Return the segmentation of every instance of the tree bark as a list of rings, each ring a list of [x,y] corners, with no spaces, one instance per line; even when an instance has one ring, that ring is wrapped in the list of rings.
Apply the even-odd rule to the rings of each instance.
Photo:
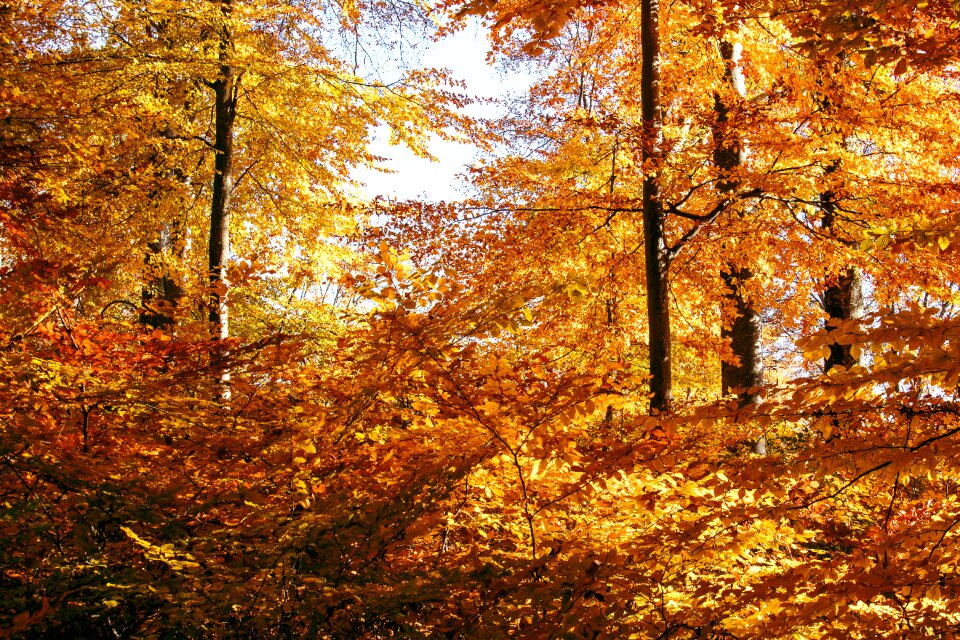
[[[140,324],[163,330],[172,329],[175,324],[175,311],[184,292],[182,288],[171,274],[166,262],[173,252],[174,241],[169,224],[165,224],[156,241],[148,244],[148,251],[145,257],[145,264],[154,270],[147,284],[141,290],[142,307],[139,318]]]
[[[843,321],[856,319],[862,317],[865,304],[862,273],[858,267],[852,266],[843,270],[836,279],[827,285],[823,294],[823,305],[828,317],[826,328],[828,332],[836,328],[831,321],[836,320]],[[824,363],[825,374],[838,365],[847,368],[860,363],[858,358],[853,356],[852,345],[835,342],[829,345],[830,352]],[[820,195],[820,203],[823,213],[822,228],[830,234],[834,233],[836,209],[837,209],[835,195],[831,190]],[[836,171],[839,165],[835,164],[827,169],[828,173]]]
[[[219,60],[220,64],[218,78],[211,84],[215,94],[214,116],[215,120],[215,173],[213,178],[209,241],[210,303],[209,319],[213,337],[219,339],[227,338],[229,334],[229,323],[227,302],[228,282],[226,276],[230,245],[230,210],[233,190],[234,130],[237,102],[237,82],[235,70],[230,63],[232,36],[227,21],[232,9],[231,0],[224,0],[220,5],[224,23],[221,28]]]
[[[763,385],[763,370],[760,316],[752,302],[747,299],[742,291],[743,283],[754,275],[748,268],[726,268],[720,274],[728,290],[724,297],[733,303],[734,315],[730,324],[724,323],[721,334],[724,339],[729,341],[733,354],[740,361],[736,364],[724,361],[721,365],[721,379],[722,391],[725,396],[738,388],[739,405],[743,407],[758,402],[758,395],[750,389]]]
[[[828,316],[825,329],[830,332],[836,328],[833,321],[842,321],[855,319],[862,316],[864,307],[864,298],[862,274],[858,267],[850,266],[842,270],[836,278],[827,282],[823,294],[823,307]],[[819,194],[819,205],[822,213],[821,226],[826,235],[837,237],[838,194],[831,189],[827,189]],[[837,366],[849,367],[860,362],[853,355],[851,345],[835,342],[830,345],[830,352],[824,362],[825,373]],[[829,97],[832,92],[825,88],[816,98],[819,107],[823,114],[829,115],[837,111],[841,106]],[[841,158],[839,154],[824,170],[824,179],[839,171],[841,164]],[[841,134],[848,152],[851,138],[834,124],[830,129],[831,133]],[[823,86],[833,86],[835,78],[828,76],[817,80]],[[841,59],[838,55],[833,64],[833,75],[839,74],[841,68]]]
[[[650,373],[649,391],[651,395],[650,404],[651,413],[671,411],[672,405],[671,335],[667,275],[669,264],[669,255],[664,236],[664,221],[662,199],[659,182],[662,139],[662,107],[660,101],[659,0],[641,0],[641,43],[642,53],[641,86],[642,115],[644,132],[643,149],[644,173],[642,209],[643,214]]]
[[[751,390],[763,384],[763,369],[760,314],[744,292],[744,285],[753,275],[751,268],[726,265],[721,270],[721,277],[725,285],[725,308],[733,308],[733,319],[725,318],[721,329],[721,338],[730,344],[731,350],[738,363],[732,363],[725,360],[721,361],[721,386],[723,395],[728,395],[736,389],[740,408],[759,402],[759,395]],[[728,126],[731,106],[724,102],[723,97],[718,91],[714,97],[716,118],[713,159],[722,176],[716,185],[721,193],[728,194],[736,188],[737,182],[729,174],[745,162],[745,148],[741,137]],[[721,57],[725,65],[725,78],[738,96],[743,99],[746,93],[744,75],[739,65],[740,44],[722,40],[719,46]],[[762,435],[754,444],[754,453],[766,455],[766,438]]]

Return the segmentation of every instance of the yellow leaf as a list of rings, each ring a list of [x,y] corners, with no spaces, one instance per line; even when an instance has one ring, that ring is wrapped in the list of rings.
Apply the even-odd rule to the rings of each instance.
[[[533,464],[529,477],[530,480],[536,480],[539,472],[541,461],[536,459]]]

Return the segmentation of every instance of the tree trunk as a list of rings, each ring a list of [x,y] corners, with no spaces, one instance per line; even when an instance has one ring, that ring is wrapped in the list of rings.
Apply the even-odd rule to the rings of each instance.
[[[662,109],[660,101],[659,0],[641,0],[641,43],[642,53],[641,86],[642,115],[644,132],[643,155],[645,174],[643,185],[643,215],[650,372],[650,413],[670,411],[672,403],[671,335],[667,278],[669,255],[664,236],[663,221],[663,209],[659,182],[662,139]]]
[[[823,305],[828,317],[826,325],[827,332],[835,329],[834,321],[852,320],[862,316],[864,303],[862,274],[857,266],[846,267],[834,280],[828,280],[823,295]],[[827,189],[819,194],[819,203],[822,214],[821,226],[826,235],[835,237],[837,233],[836,222],[838,208],[837,195],[833,190]],[[824,373],[837,366],[849,367],[860,362],[853,355],[851,345],[834,342],[830,346],[830,352],[824,363]],[[827,115],[831,114],[841,107],[828,97],[828,92],[825,91],[816,97],[820,110]],[[839,155],[824,171],[824,179],[839,171],[841,164],[841,159]],[[847,151],[851,150],[850,146],[851,138],[834,125],[831,129],[831,133],[842,135]],[[838,74],[841,69],[841,60],[838,56],[833,65],[833,74]],[[835,82],[833,77],[825,77],[817,81],[823,85]]]
[[[746,267],[737,268],[726,264],[721,270],[721,277],[727,290],[724,294],[727,308],[732,307],[734,311],[732,319],[724,319],[721,330],[721,337],[729,343],[733,354],[738,360],[737,364],[721,361],[721,385],[723,395],[727,395],[737,388],[738,403],[741,408],[759,402],[759,396],[750,389],[763,385],[763,370],[760,315],[744,291],[744,283],[753,277],[752,270]],[[717,185],[721,193],[728,194],[736,188],[737,182],[728,175],[745,162],[745,149],[741,137],[729,127],[729,114],[731,109],[718,91],[713,98],[717,118],[714,133],[715,146],[713,154],[714,161],[722,176]],[[742,70],[739,65],[740,45],[723,40],[719,46],[721,57],[725,65],[725,78],[739,97],[745,98],[745,81]],[[762,435],[754,445],[754,453],[766,455],[766,438]]]
[[[831,322],[833,319],[843,321],[856,319],[862,316],[865,302],[864,297],[862,273],[858,267],[852,266],[843,270],[836,279],[826,286],[823,296],[823,305],[828,317],[826,328],[828,332],[835,328]],[[851,344],[830,343],[830,352],[824,363],[824,372],[828,372],[836,366],[850,367],[859,363],[859,359],[853,356]],[[823,213],[822,226],[826,232],[832,234],[835,222],[836,204],[834,192],[828,191],[820,195],[820,202]],[[838,170],[839,165],[835,164],[827,169],[828,173]]]
[[[721,272],[721,276],[728,290],[724,297],[733,302],[734,314],[732,321],[724,324],[721,334],[724,339],[729,341],[734,356],[740,361],[736,364],[724,361],[721,365],[721,379],[722,391],[725,396],[738,388],[739,405],[743,407],[758,402],[758,395],[749,389],[763,385],[763,366],[761,346],[761,324],[759,314],[751,302],[746,299],[742,291],[743,283],[754,275],[749,269],[732,269],[728,267]]]
[[[230,244],[230,210],[233,187],[233,140],[237,101],[235,71],[229,63],[232,46],[232,36],[227,22],[232,8],[230,1],[224,0],[220,6],[224,21],[220,34],[219,73],[217,80],[211,84],[215,94],[215,172],[213,180],[209,242],[210,304],[209,320],[213,337],[222,339],[229,336],[227,297],[228,287],[226,276]]]
[[[172,329],[176,321],[174,314],[184,291],[171,274],[167,262],[173,252],[174,241],[169,224],[165,224],[156,241],[148,244],[148,251],[145,257],[145,264],[153,270],[147,284],[141,290],[141,309],[139,320],[141,324],[163,330]]]

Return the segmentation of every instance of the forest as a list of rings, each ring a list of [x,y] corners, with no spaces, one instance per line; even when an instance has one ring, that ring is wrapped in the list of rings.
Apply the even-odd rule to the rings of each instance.
[[[0,0],[0,639],[494,638],[678,640],[960,638],[960,0]],[[457,201],[367,196],[355,173],[384,166],[376,133],[427,159],[433,140],[461,141],[480,150]],[[472,96],[465,78],[419,63],[415,50],[477,24],[503,77],[530,77],[529,90],[493,100]]]

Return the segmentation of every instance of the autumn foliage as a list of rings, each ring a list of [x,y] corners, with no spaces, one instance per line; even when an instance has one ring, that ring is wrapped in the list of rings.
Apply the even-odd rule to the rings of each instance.
[[[512,0],[445,3],[127,0],[94,4],[63,0],[25,0],[0,9],[0,638],[960,638],[960,234],[960,20],[957,3],[640,1]],[[469,172],[470,198],[453,203],[364,200],[350,176],[379,160],[369,145],[376,128],[424,156],[430,135],[468,139],[486,154]],[[474,20],[486,25],[498,63],[531,75],[532,87],[487,121],[477,116],[463,85],[443,70],[419,69],[396,52]]]

